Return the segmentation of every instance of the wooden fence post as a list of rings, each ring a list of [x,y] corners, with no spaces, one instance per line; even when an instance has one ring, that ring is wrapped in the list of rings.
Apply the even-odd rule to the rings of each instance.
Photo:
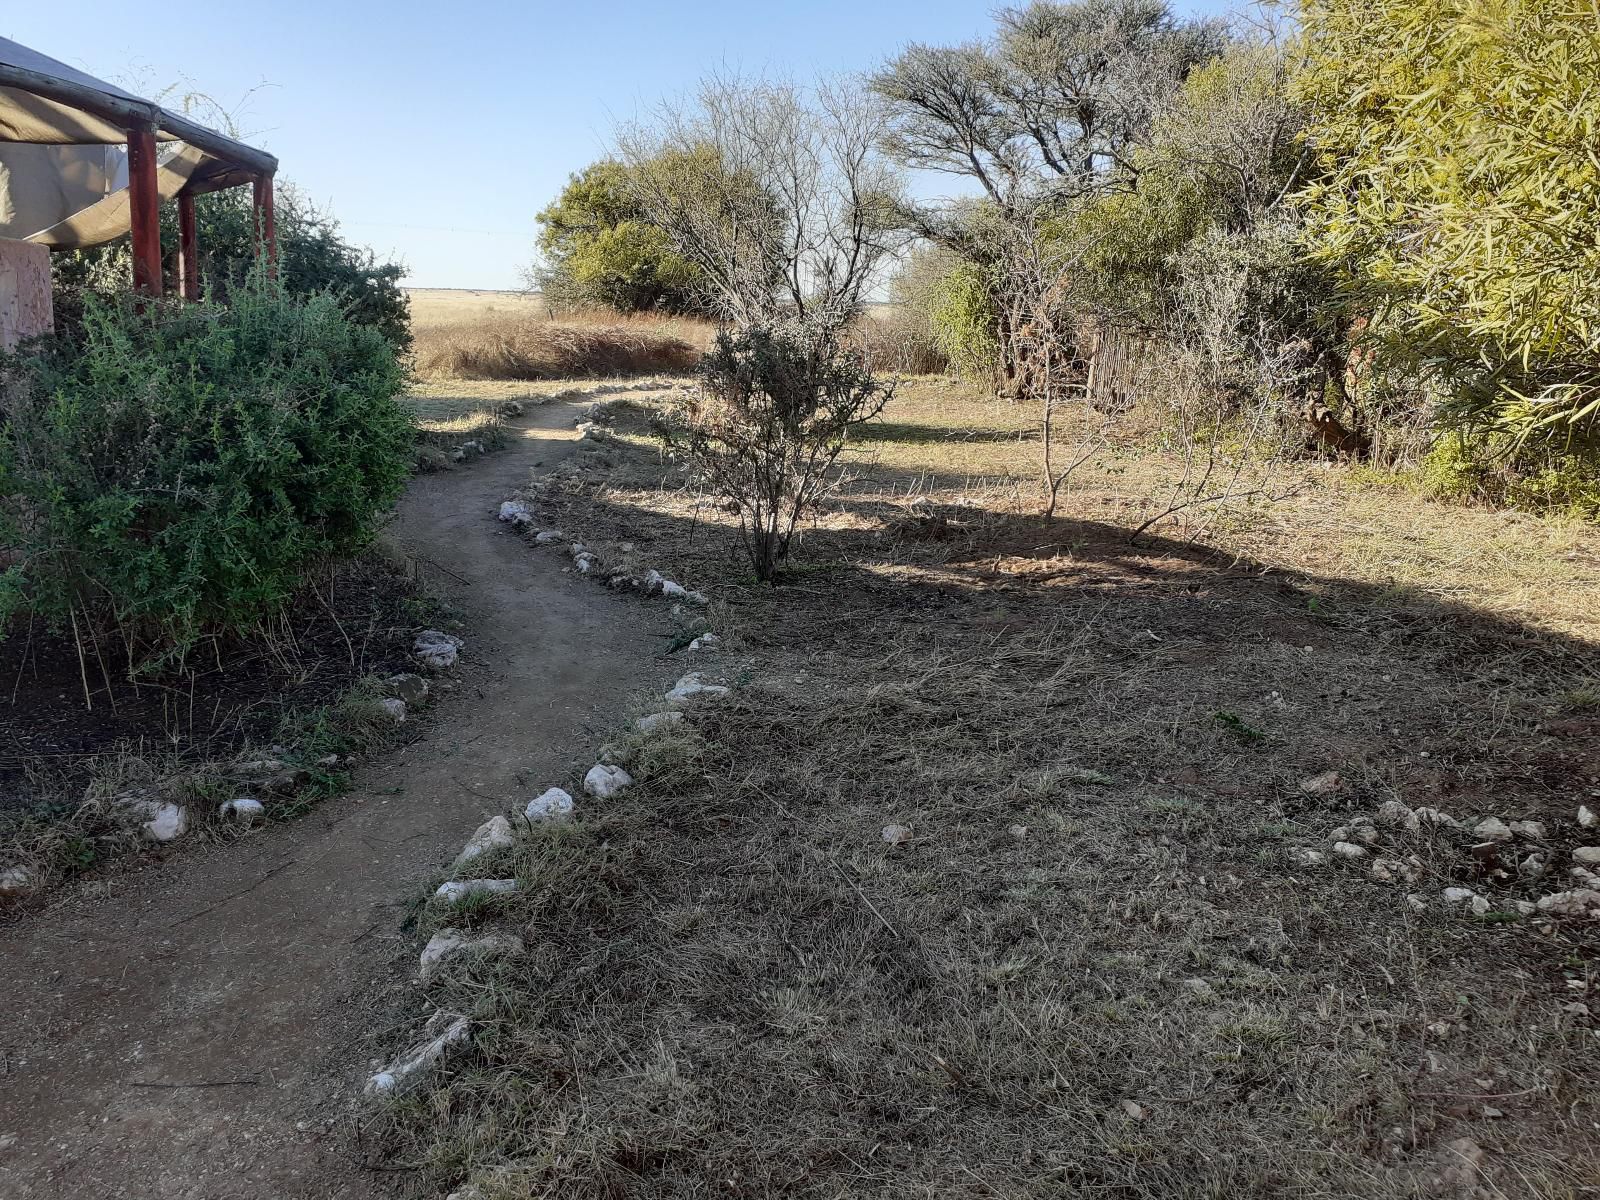
[[[264,252],[267,259],[269,274],[275,277],[277,273],[277,249],[275,231],[273,175],[264,173],[256,176],[253,182],[253,208],[255,235],[255,246],[258,254]]]
[[[186,302],[194,302],[200,299],[197,225],[194,195],[182,191],[177,197],[179,225],[179,252],[181,295]]]
[[[162,293],[162,272],[159,215],[160,200],[157,182],[156,146],[153,128],[130,128],[127,133],[133,284],[135,291],[158,298]]]

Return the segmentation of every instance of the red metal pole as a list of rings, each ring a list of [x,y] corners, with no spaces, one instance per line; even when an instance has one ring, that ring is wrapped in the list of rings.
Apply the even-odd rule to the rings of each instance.
[[[162,293],[162,276],[156,148],[154,131],[148,128],[129,130],[127,134],[133,282],[135,291],[158,298]]]
[[[194,196],[182,191],[178,196],[179,246],[179,259],[182,297],[185,301],[194,302],[200,299],[197,225]]]
[[[253,184],[253,198],[255,222],[256,249],[258,254],[264,252],[267,258],[269,274],[275,276],[277,271],[277,249],[275,232],[273,176],[269,174],[256,175]]]

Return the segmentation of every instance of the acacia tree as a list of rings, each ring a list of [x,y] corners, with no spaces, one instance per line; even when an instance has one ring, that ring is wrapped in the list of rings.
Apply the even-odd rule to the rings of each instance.
[[[527,273],[530,282],[538,286],[547,300],[559,307],[601,303],[624,313],[651,310],[686,312],[698,308],[695,267],[674,251],[666,234],[643,217],[630,185],[627,166],[613,159],[602,159],[572,176],[558,198],[538,213],[540,263]]]
[[[1067,311],[1058,301],[1059,272],[1041,270],[1040,232],[1076,201],[1137,180],[1131,149],[1146,136],[1158,111],[1194,66],[1218,52],[1225,38],[1215,21],[1177,22],[1164,0],[1037,0],[1025,7],[1001,9],[992,41],[951,47],[910,46],[871,77],[870,86],[888,105],[889,121],[882,145],[906,166],[964,176],[978,183],[987,202],[976,215],[970,205],[906,205],[900,214],[908,229],[976,264],[989,285],[997,327],[1001,392],[1016,395],[1039,389],[1037,348],[1047,343],[1068,347]]]

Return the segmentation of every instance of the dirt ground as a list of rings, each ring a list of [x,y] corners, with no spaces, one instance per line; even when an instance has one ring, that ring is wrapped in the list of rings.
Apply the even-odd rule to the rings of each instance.
[[[540,520],[582,537],[608,573],[654,567],[709,595],[718,648],[686,657],[734,694],[629,751],[637,787],[482,870],[523,880],[519,893],[467,922],[523,934],[526,956],[466,964],[429,982],[429,999],[474,1018],[473,1046],[431,1087],[368,1122],[368,1139],[428,1197],[473,1181],[485,1200],[700,1197],[1348,1197],[1575,1200],[1600,1193],[1600,1148],[1593,1083],[1600,1066],[1600,925],[1518,909],[1570,886],[1578,847],[1600,842],[1578,807],[1600,807],[1600,536],[1578,523],[1432,504],[1392,483],[1306,460],[1286,464],[1273,499],[1195,513],[1129,539],[1178,466],[1158,445],[1113,444],[1076,476],[1055,521],[1038,518],[1030,413],[919,381],[850,450],[852,479],[813,525],[782,587],[753,586],[726,513],[708,503],[648,437],[648,396],[616,405],[613,439],[576,454],[533,500]],[[1489,817],[1535,827],[1487,846],[1474,827]],[[1358,825],[1398,804],[1416,825]],[[418,932],[461,921],[430,906]]]
[[[654,671],[648,624],[635,604],[577,581],[554,558],[536,556],[492,518],[495,507],[536,468],[564,459],[575,443],[573,405],[553,404],[507,424],[509,446],[461,470],[417,479],[402,504],[392,539],[419,562],[429,584],[462,607],[468,648],[454,688],[427,716],[424,737],[359,773],[355,790],[294,823],[274,824],[232,844],[203,847],[62,894],[0,927],[5,984],[0,1014],[0,1195],[8,1200],[158,1197],[174,1200],[364,1197],[380,1194],[389,1177],[366,1169],[338,1132],[339,1119],[377,1054],[388,1051],[391,1027],[414,1018],[407,982],[417,950],[405,927],[410,896],[486,815],[501,812],[560,778],[609,726],[626,693]]]

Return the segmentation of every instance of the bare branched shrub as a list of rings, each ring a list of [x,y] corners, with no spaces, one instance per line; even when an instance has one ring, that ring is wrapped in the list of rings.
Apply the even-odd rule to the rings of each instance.
[[[723,332],[701,362],[698,387],[663,429],[669,445],[687,454],[705,488],[728,502],[739,516],[742,539],[756,576],[771,581],[787,559],[799,521],[839,484],[832,469],[851,428],[879,414],[892,395],[894,386],[877,382],[860,359],[805,331],[757,326],[734,333]]]
[[[693,103],[663,106],[651,123],[627,128],[619,134],[620,154],[630,168],[630,183],[644,216],[667,235],[675,251],[699,271],[708,308],[737,327],[800,323],[829,341],[859,315],[865,297],[905,235],[893,228],[901,184],[898,173],[876,147],[884,128],[883,108],[875,99],[844,88],[822,86],[808,92],[790,83],[714,76],[703,82]]]

